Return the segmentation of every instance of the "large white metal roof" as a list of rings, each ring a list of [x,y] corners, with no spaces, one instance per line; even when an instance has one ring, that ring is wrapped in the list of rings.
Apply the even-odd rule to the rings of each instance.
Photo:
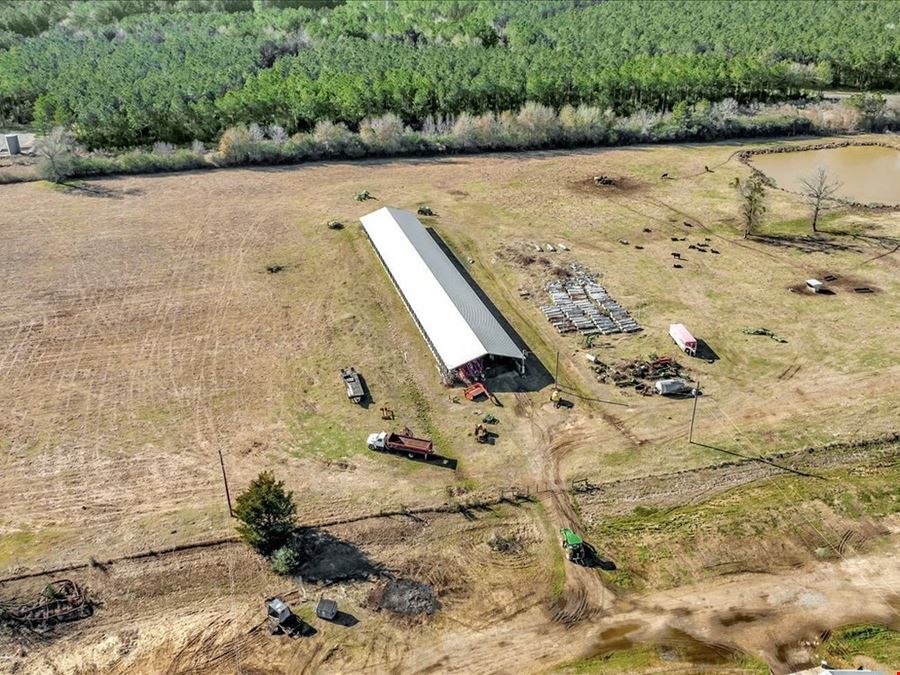
[[[523,354],[464,277],[434,239],[410,211],[385,207],[361,217],[361,223],[398,289],[442,364],[449,371],[487,354],[523,359]]]

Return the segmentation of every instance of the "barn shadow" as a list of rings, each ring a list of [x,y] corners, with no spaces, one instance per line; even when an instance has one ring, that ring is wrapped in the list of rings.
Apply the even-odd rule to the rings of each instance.
[[[500,311],[470,274],[457,256],[432,227],[425,227],[426,230],[492,315],[511,338],[516,345],[526,353],[526,371],[524,376],[519,376],[511,359],[508,367],[499,367],[499,360],[488,363],[487,373],[490,389],[495,392],[524,392],[539,391],[553,383],[553,377],[540,360],[536,357],[520,335],[509,323]]]

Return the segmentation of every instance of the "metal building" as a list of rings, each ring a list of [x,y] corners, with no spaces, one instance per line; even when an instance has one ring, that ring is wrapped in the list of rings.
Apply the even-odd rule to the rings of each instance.
[[[524,372],[525,355],[432,236],[411,212],[385,207],[361,217],[362,225],[388,273],[438,362],[443,378],[447,381],[477,379],[486,359],[498,357],[513,360],[520,372]]]

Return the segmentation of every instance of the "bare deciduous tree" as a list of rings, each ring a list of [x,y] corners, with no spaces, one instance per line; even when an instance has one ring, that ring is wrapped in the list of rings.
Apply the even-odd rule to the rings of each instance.
[[[44,137],[39,139],[36,145],[37,154],[39,158],[37,169],[38,175],[43,179],[57,183],[61,183],[71,176],[73,171],[73,143],[67,131],[62,127],[55,127]]]
[[[745,181],[738,181],[736,186],[740,197],[740,208],[744,226],[744,239],[748,238],[757,228],[766,210],[764,186],[763,180],[757,175],[753,175]]]
[[[818,217],[822,211],[832,207],[831,203],[842,184],[838,182],[830,180],[825,168],[819,167],[815,174],[800,181],[803,187],[803,193],[807,202],[812,209],[812,217],[811,224],[813,232],[817,232]]]

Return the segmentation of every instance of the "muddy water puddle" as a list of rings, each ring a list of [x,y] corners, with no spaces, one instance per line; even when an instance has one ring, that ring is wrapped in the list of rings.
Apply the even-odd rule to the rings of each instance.
[[[878,146],[849,146],[845,147],[754,155],[751,164],[776,182],[778,187],[794,192],[803,191],[802,179],[811,179],[820,168],[824,168],[829,178],[840,183],[837,196],[843,199],[864,204],[874,203],[889,205],[900,205],[900,150]]]
[[[673,662],[677,661],[705,665],[724,665],[733,663],[741,657],[741,652],[729,646],[702,641],[681,630],[669,627],[656,637],[650,639],[640,636],[642,625],[637,623],[625,623],[608,628],[601,632],[592,656],[600,657],[639,646],[651,647],[656,650],[661,660]]]

